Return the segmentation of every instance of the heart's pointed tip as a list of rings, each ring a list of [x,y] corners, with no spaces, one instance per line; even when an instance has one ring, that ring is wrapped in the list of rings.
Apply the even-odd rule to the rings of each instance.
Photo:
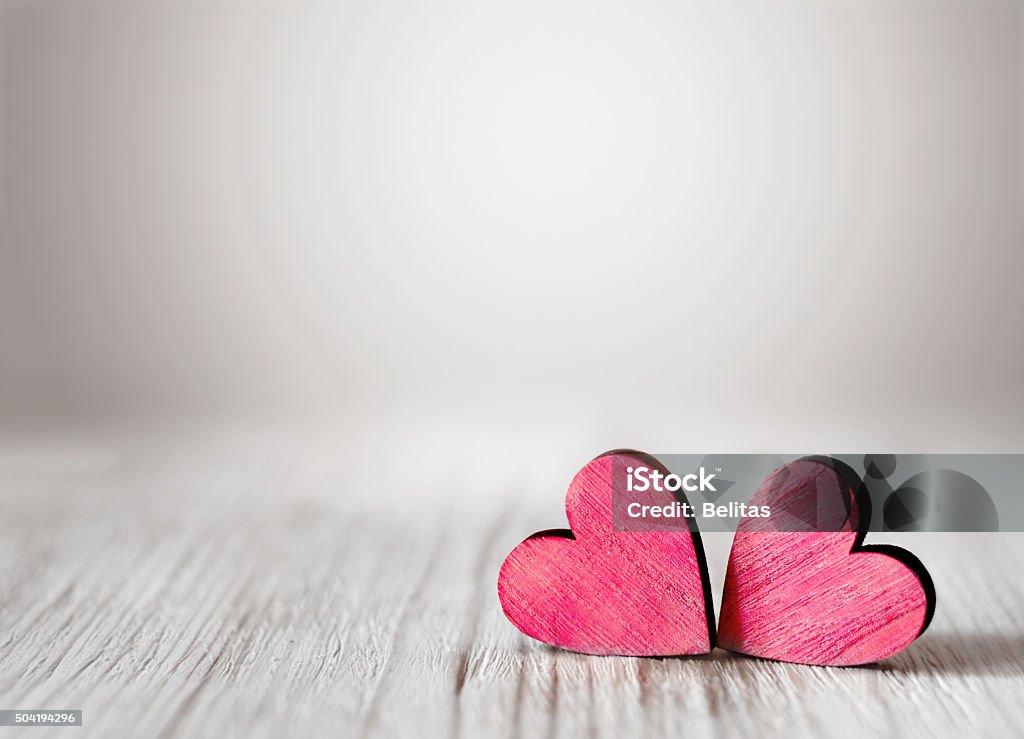
[[[820,667],[865,667],[879,664],[901,653],[913,645],[920,636],[910,636],[912,629],[908,629],[904,638],[893,638],[883,645],[875,645],[875,651],[866,653],[862,650],[846,649],[839,652],[807,650],[805,644],[803,649],[793,649],[793,642],[783,642],[771,644],[759,644],[756,633],[747,639],[743,634],[729,629],[724,630],[720,628],[717,647],[729,652],[751,658],[781,663]],[[922,613],[914,613],[910,616],[924,618]]]
[[[586,646],[553,643],[528,633],[520,628],[523,633],[541,646],[561,652],[590,656],[652,659],[697,658],[710,656],[714,648],[707,645],[683,645],[661,649],[634,649],[600,646],[596,645]]]
[[[772,652],[771,650],[761,650],[735,643],[723,644],[719,642],[718,647],[723,650],[740,657],[763,661],[812,667],[862,667],[877,664],[882,659],[876,659],[868,661],[838,657],[833,659],[816,659],[812,657],[799,657],[786,654]]]

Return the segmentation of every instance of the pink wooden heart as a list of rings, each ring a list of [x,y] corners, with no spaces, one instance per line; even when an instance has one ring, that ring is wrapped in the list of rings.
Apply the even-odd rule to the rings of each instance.
[[[510,552],[499,573],[498,592],[505,615],[525,634],[546,643],[577,652],[601,655],[660,656],[709,653],[714,639],[713,609],[703,548],[694,524],[686,519],[672,530],[623,531],[613,524],[613,497],[624,493],[626,467],[667,470],[647,454],[619,450],[602,455],[585,466],[572,480],[566,498],[566,512],[572,530],[539,531]],[[652,493],[644,502],[669,505],[676,500],[670,492]]]
[[[768,477],[756,492],[751,504],[771,506],[771,518],[744,518],[736,534],[729,561],[719,623],[718,645],[733,651],[764,658],[804,664],[846,666],[870,663],[892,656],[912,643],[927,627],[935,608],[934,588],[925,567],[908,551],[892,546],[862,546],[870,516],[870,500],[854,470],[831,458],[806,458],[784,466]]]

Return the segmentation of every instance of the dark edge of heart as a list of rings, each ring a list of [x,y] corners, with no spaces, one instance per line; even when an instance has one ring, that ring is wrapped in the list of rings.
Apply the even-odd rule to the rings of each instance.
[[[712,590],[706,556],[698,526],[694,515],[684,516],[690,532],[695,554],[700,571],[709,639],[709,653],[715,648],[717,639],[717,624],[714,611]],[[651,454],[632,449],[613,449],[595,457],[597,459],[607,456],[614,455],[630,456],[645,464],[654,468],[666,475],[670,474],[669,469]],[[689,504],[684,492],[680,490],[672,493],[677,501],[688,508]]]
[[[935,613],[937,598],[933,581],[927,569],[919,559],[909,551],[894,545],[865,545],[863,542],[868,532],[872,516],[871,497],[865,481],[847,464],[835,458],[822,455],[805,456],[797,461],[812,461],[820,463],[833,469],[850,487],[854,492],[858,518],[856,535],[849,553],[867,552],[883,554],[897,560],[913,572],[918,579],[926,596],[926,615],[917,637],[921,636],[929,626]]]

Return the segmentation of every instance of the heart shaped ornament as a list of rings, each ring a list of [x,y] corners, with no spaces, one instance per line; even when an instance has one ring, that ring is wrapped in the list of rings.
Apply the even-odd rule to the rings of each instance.
[[[771,507],[769,518],[745,518],[738,527],[730,554],[719,622],[718,647],[762,658],[812,665],[850,666],[876,662],[902,651],[925,630],[935,610],[935,593],[929,574],[917,558],[905,550],[892,546],[866,546],[862,544],[870,519],[870,499],[857,473],[840,461],[825,457],[810,457],[785,465],[767,478],[755,493],[752,505]]]
[[[566,496],[566,511],[571,530],[541,531],[529,537],[508,555],[498,575],[498,593],[504,613],[515,626],[531,638],[568,650],[595,655],[661,656],[709,653],[714,643],[713,609],[704,551],[693,519],[680,514],[684,496],[666,491],[638,493],[628,490],[629,471],[644,468],[667,475],[668,471],[651,456],[635,451],[611,451],[591,461],[573,478]],[[676,513],[675,517],[634,519],[624,515],[630,501]]]

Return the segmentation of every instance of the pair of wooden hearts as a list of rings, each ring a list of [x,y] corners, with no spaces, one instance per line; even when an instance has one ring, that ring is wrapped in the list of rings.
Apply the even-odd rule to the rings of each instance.
[[[750,504],[771,506],[773,519],[744,518],[735,533],[727,572],[717,636],[707,566],[696,522],[685,518],[686,525],[635,532],[613,526],[613,498],[623,490],[626,466],[668,472],[654,457],[633,451],[614,451],[592,460],[572,480],[565,500],[570,529],[534,533],[508,555],[499,573],[498,592],[505,615],[525,634],[546,643],[577,652],[602,655],[661,656],[708,653],[715,646],[753,656],[802,664],[846,666],[865,664],[888,658],[908,646],[926,629],[935,609],[935,592],[928,572],[912,554],[896,547],[862,545],[871,511],[859,477],[845,464],[827,457],[807,457],[777,469],[761,485]],[[806,521],[813,509],[815,530],[778,531],[780,516],[788,514],[792,521]],[[655,505],[686,501],[682,493],[648,492],[644,501]]]

